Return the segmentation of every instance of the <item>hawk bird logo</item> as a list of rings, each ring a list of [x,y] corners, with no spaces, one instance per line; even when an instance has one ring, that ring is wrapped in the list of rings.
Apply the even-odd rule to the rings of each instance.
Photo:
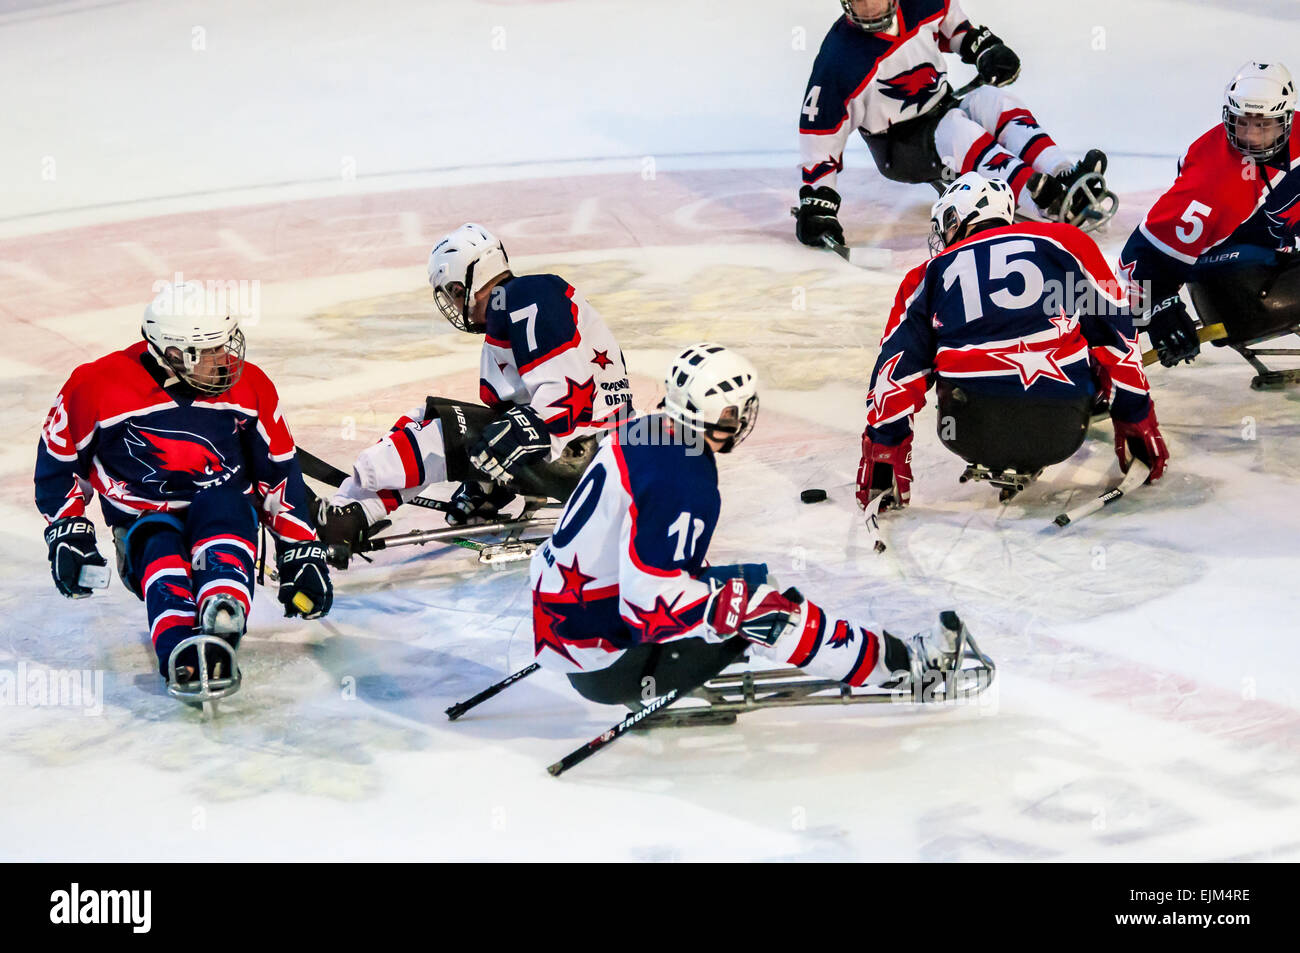
[[[1269,222],[1269,233],[1280,242],[1292,244],[1300,233],[1300,195],[1291,200],[1278,211],[1266,211],[1266,216]]]
[[[1011,164],[1013,157],[1010,153],[1002,152],[986,162],[986,167],[991,171],[999,171],[1004,170]]]
[[[124,443],[130,456],[139,462],[146,471],[141,481],[146,485],[156,487],[164,493],[183,493],[188,489],[204,488],[222,483],[235,472],[227,467],[223,456],[209,440],[194,433],[144,427],[129,423],[124,434]]]
[[[915,107],[919,112],[921,107],[932,98],[937,91],[943,76],[933,65],[926,63],[881,81],[883,95],[902,102],[904,111],[909,107]]]

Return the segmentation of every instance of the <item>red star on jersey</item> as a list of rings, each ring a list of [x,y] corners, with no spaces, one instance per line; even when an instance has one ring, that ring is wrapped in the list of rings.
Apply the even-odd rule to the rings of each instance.
[[[543,649],[548,648],[576,666],[581,667],[569,652],[558,632],[560,625],[565,621],[563,616],[546,606],[541,598],[540,579],[534,591],[533,600],[533,619],[535,646],[535,656],[539,656]]]
[[[1070,384],[1070,379],[1063,371],[1057,362],[1055,356],[1057,348],[1053,347],[1041,350],[1030,350],[1025,341],[1021,340],[1016,348],[1004,348],[988,352],[988,356],[1009,366],[1016,368],[1021,377],[1023,386],[1026,390],[1040,377]]]
[[[1078,325],[1078,318],[1075,316],[1067,316],[1062,307],[1059,315],[1049,319],[1057,329],[1059,337],[1064,338],[1068,337]]]
[[[599,368],[603,370],[612,364],[612,360],[608,358],[606,350],[597,350],[593,348],[593,356],[591,363],[596,364]]]
[[[905,393],[905,388],[894,380],[893,376],[903,354],[899,353],[894,355],[886,361],[877,377],[876,384],[872,394],[873,406],[877,417],[883,416],[885,407],[890,397],[896,394]]]
[[[1142,359],[1142,354],[1136,336],[1132,338],[1122,337],[1123,343],[1126,351],[1125,355],[1111,373],[1113,377],[1132,387],[1145,388],[1147,384]]]
[[[595,391],[594,377],[580,384],[566,377],[567,393],[554,402],[555,406],[562,407],[566,410],[565,432],[571,431],[581,424],[592,420]]]
[[[679,592],[671,604],[667,603],[663,596],[656,596],[655,603],[651,609],[644,609],[629,602],[628,604],[644,631],[646,640],[653,641],[685,631],[690,626],[677,616],[673,611],[681,596]]]
[[[117,480],[105,475],[103,493],[111,499],[125,499],[128,494],[126,482]],[[70,496],[81,493],[79,487],[74,485],[68,496]]]
[[[259,483],[258,488],[263,496],[263,510],[266,515],[272,517],[283,511],[292,509],[284,498],[287,491],[287,478],[272,488],[269,484]]]
[[[595,577],[582,572],[579,565],[578,559],[575,555],[572,565],[567,567],[557,562],[557,566],[563,578],[563,584],[560,595],[571,593],[579,604],[584,603],[583,591],[587,583],[593,581]]]

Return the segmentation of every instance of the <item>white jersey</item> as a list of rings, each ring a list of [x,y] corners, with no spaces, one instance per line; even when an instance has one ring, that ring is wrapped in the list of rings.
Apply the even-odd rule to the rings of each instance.
[[[971,26],[957,0],[899,0],[895,33],[869,33],[841,16],[824,40],[814,64],[803,102],[799,131],[804,184],[835,187],[837,173],[843,169],[843,151],[853,130],[874,134],[885,133],[892,125],[921,116],[937,105],[950,90],[943,53],[955,51]]]
[[[659,414],[636,419],[605,438],[558,521],[552,538],[535,552],[531,561],[535,646],[539,662],[571,672],[600,670],[614,663],[628,647],[645,642],[660,642],[707,634],[703,622],[710,586],[699,578],[721,507],[713,452],[703,445],[674,442],[672,429]]]

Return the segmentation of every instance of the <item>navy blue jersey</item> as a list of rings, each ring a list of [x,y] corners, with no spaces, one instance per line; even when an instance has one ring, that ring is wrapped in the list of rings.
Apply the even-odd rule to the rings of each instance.
[[[553,436],[553,450],[557,455],[565,443],[577,437],[602,431],[630,413],[632,397],[623,354],[599,313],[570,285],[557,275],[516,276],[494,288],[488,302],[486,338],[481,361],[480,395],[485,404],[495,407],[512,403],[530,406],[542,416]]]
[[[1131,317],[1118,282],[1094,242],[1077,228],[1055,222],[990,228],[952,246],[905,276],[883,335],[868,398],[869,435],[877,444],[896,445],[911,432],[913,414],[924,405],[925,393],[936,376],[956,380],[970,393],[1068,398],[1095,393],[1091,364],[1098,364],[1110,378],[1112,415],[1127,421],[1142,420],[1149,408],[1149,391]]]

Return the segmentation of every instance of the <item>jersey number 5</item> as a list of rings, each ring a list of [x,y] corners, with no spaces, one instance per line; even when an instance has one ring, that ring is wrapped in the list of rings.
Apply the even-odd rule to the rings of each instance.
[[[1195,242],[1202,235],[1205,225],[1205,221],[1203,217],[1212,214],[1212,208],[1197,201],[1192,201],[1183,214],[1181,220],[1187,225],[1175,227],[1175,232],[1182,243],[1190,245]]]

